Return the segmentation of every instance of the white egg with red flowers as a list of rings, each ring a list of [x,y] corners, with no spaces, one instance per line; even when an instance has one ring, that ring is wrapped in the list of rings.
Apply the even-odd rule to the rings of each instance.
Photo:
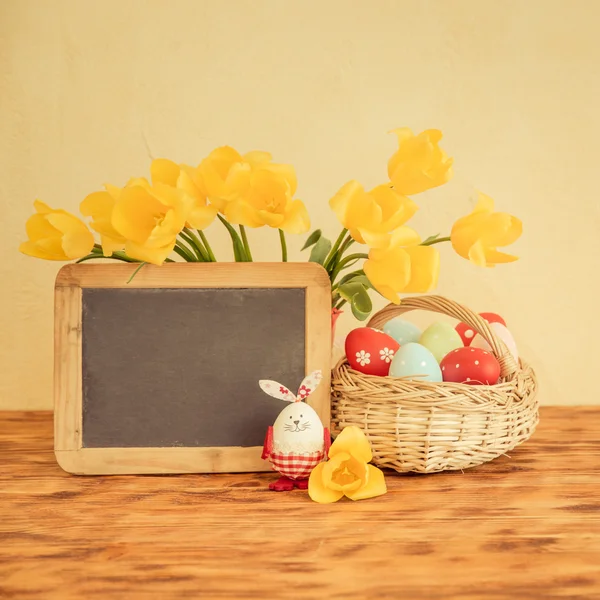
[[[361,327],[350,331],[345,342],[345,349],[348,362],[352,368],[362,373],[372,375],[385,376],[389,374],[390,365],[399,346],[398,342],[383,332],[369,327]]]
[[[497,383],[500,376],[500,364],[494,355],[487,351],[480,348],[463,347],[454,350],[447,354],[440,363],[444,382],[463,383],[473,385],[493,385]]]
[[[504,342],[511,353],[518,363],[519,355],[516,343],[512,335],[506,326],[498,322],[490,322],[490,327],[499,339]],[[476,334],[470,346],[476,348],[481,348],[488,351],[493,351],[490,345],[480,334]]]
[[[477,333],[471,326],[466,323],[462,322],[457,325],[455,329],[462,339],[464,346],[470,346]],[[500,323],[506,326],[506,323],[500,315],[490,312],[483,312],[478,314],[489,323]]]

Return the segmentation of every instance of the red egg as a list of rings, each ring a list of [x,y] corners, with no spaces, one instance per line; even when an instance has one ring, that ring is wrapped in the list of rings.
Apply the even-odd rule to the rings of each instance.
[[[473,385],[492,385],[496,384],[500,376],[500,364],[494,355],[487,351],[479,348],[462,347],[454,350],[447,354],[442,360],[440,364],[442,371],[443,381],[447,382],[462,383]]]
[[[370,375],[385,376],[389,374],[390,365],[395,353],[399,349],[399,344],[393,338],[378,330],[366,326],[352,330],[348,335],[345,342],[346,356],[351,367],[359,372]]]
[[[477,333],[468,324],[461,322],[455,328],[457,332],[460,336],[465,346],[469,346]],[[499,314],[488,312],[483,312],[478,314],[489,323],[498,322],[505,326],[507,326],[503,318]]]

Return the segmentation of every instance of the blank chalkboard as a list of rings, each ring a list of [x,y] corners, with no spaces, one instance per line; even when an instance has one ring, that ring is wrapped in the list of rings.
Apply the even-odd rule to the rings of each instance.
[[[56,283],[55,450],[59,463],[67,471],[81,474],[246,471],[266,470],[269,466],[259,458],[265,434],[285,404],[261,392],[258,379],[274,379],[295,390],[306,373],[320,367],[327,377],[310,400],[326,425],[329,420],[330,293],[328,276],[321,267],[308,263],[237,263],[178,264],[145,267],[127,284],[136,265],[69,265],[61,270]]]

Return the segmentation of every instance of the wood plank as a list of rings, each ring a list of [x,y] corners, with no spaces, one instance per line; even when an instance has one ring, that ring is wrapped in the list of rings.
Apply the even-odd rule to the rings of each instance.
[[[387,475],[389,493],[379,498],[355,503],[346,500],[326,507],[311,502],[305,491],[277,494],[266,489],[274,474],[79,477],[66,474],[55,463],[52,452],[52,422],[50,413],[0,413],[0,579],[0,598],[34,599],[191,598],[311,598],[510,599],[600,599],[600,407],[542,408],[540,425],[531,440],[507,456],[465,472],[424,475]]]

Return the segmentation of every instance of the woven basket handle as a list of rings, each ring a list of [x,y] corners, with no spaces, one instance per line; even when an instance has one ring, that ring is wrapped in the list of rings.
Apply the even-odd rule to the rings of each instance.
[[[490,345],[501,366],[501,377],[508,378],[515,374],[520,368],[516,361],[504,343],[498,339],[493,330],[484,319],[469,309],[453,301],[440,296],[431,295],[403,298],[399,305],[390,304],[372,316],[366,326],[381,329],[389,320],[412,310],[425,310],[450,316],[466,323],[475,331],[479,333]]]

